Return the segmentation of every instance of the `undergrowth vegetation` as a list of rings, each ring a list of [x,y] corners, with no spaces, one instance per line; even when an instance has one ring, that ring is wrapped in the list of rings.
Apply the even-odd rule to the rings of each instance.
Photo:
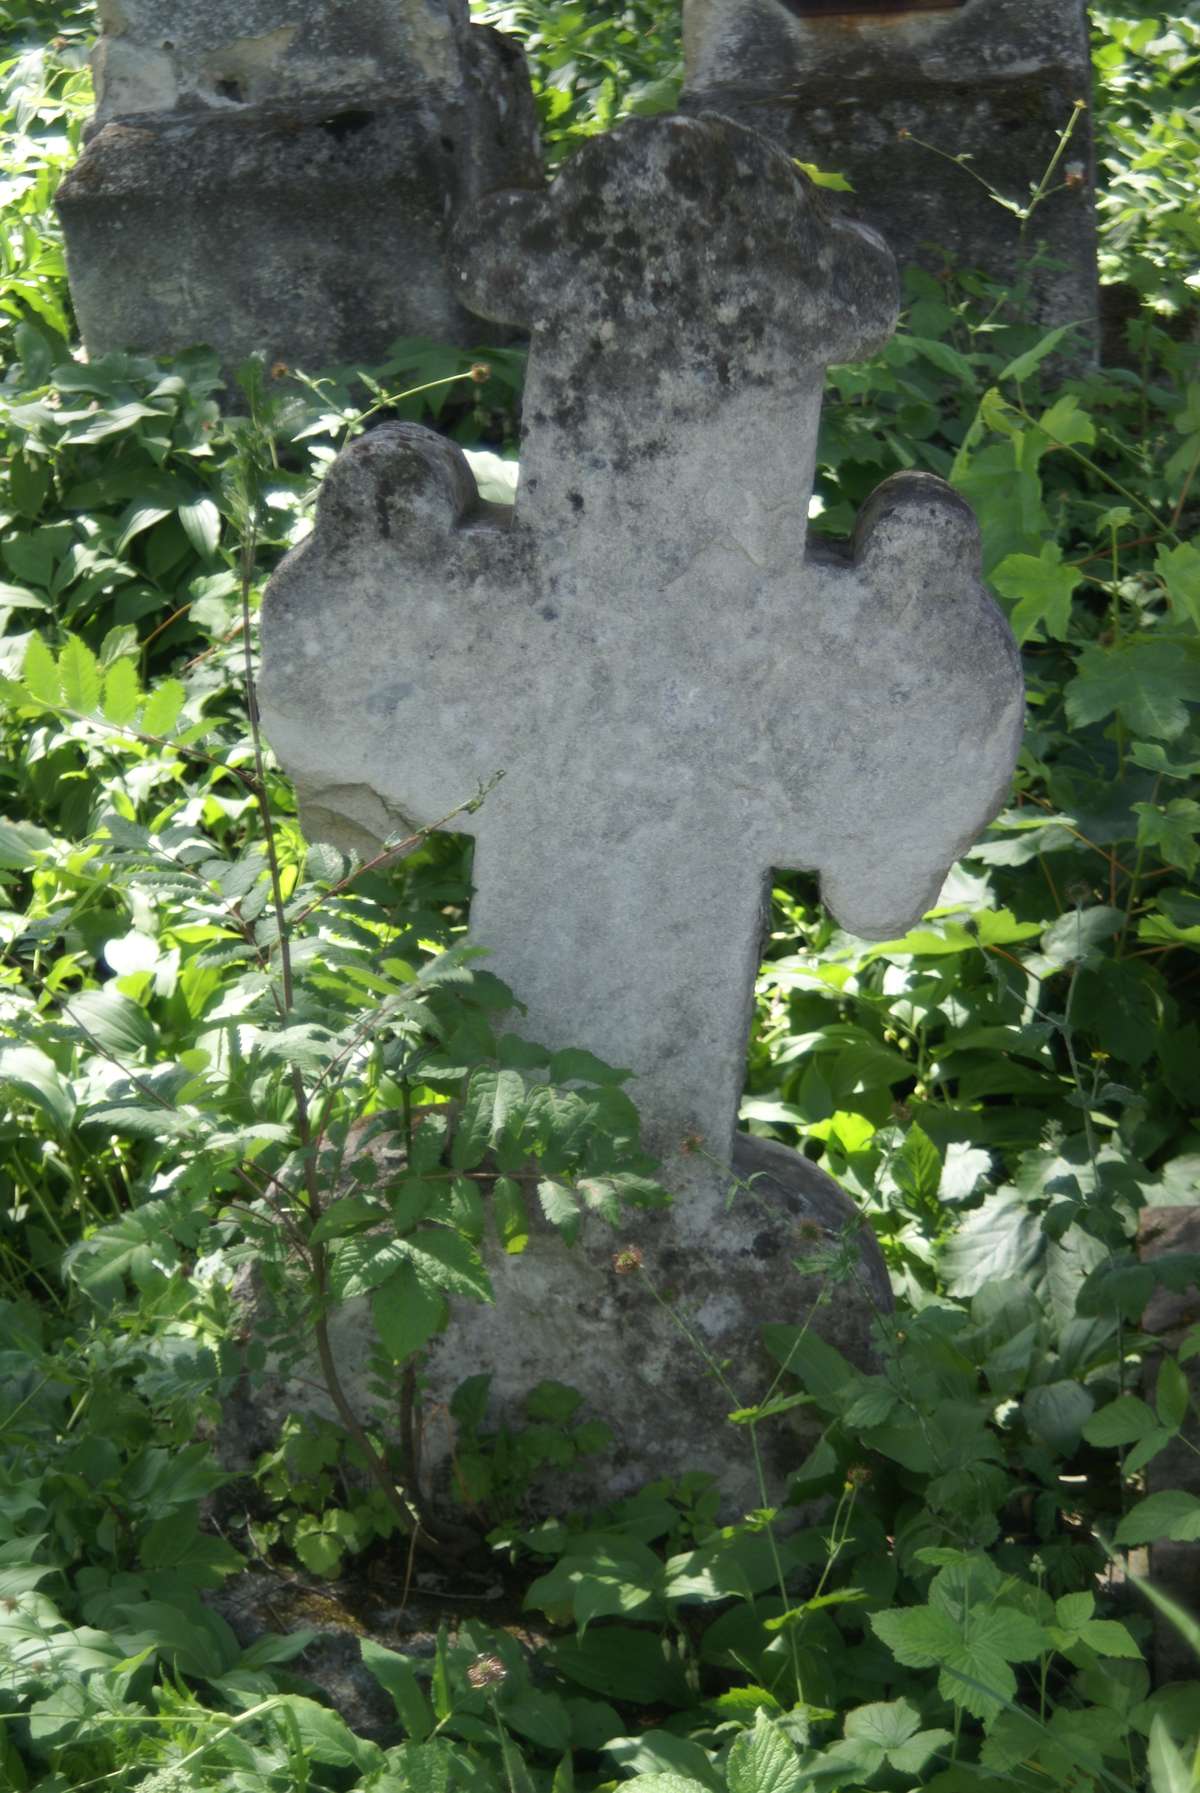
[[[869,490],[900,467],[934,470],[970,499],[984,528],[985,570],[1024,648],[1030,713],[1011,801],[910,935],[871,947],[839,931],[802,875],[779,880],[748,1068],[744,1124],[801,1148],[848,1189],[882,1245],[897,1294],[871,1374],[844,1363],[812,1323],[767,1329],[781,1397],[736,1416],[731,1451],[803,1400],[815,1428],[784,1505],[722,1526],[706,1479],[684,1473],[605,1510],[534,1522],[527,1494],[584,1459],[602,1464],[619,1415],[589,1415],[557,1380],[530,1390],[524,1430],[486,1431],[486,1366],[457,1396],[459,1511],[432,1511],[420,1478],[421,1352],[459,1301],[489,1299],[484,1234],[519,1256],[534,1202],[567,1237],[664,1199],[619,1075],[581,1051],[548,1056],[506,1027],[510,995],[463,944],[471,869],[455,834],[392,842],[366,867],[302,839],[291,794],[258,735],[250,694],[260,587],[307,528],[322,472],[372,412],[432,421],[471,449],[488,497],[512,494],[521,354],[401,342],[384,368],[272,380],[251,366],[242,415],[225,414],[215,360],[201,347],[172,361],[78,354],[52,197],[88,117],[90,5],[2,5],[0,229],[0,706],[0,1088],[0,1787],[562,1793],[635,1779],[644,1793],[834,1793],[841,1788],[1193,1788],[1200,1784],[1200,1680],[1154,1677],[1156,1619],[1184,1662],[1200,1628],[1146,1580],[1145,1545],[1200,1541],[1200,1502],[1163,1469],[1196,1456],[1195,1324],[1159,1339],[1141,1325],[1153,1297],[1196,1281],[1195,1258],[1138,1259],[1141,1212],[1198,1203],[1200,748],[1200,373],[1196,297],[1200,20],[1130,4],[1095,8],[1102,272],[1128,317],[1098,368],[973,270],[909,275],[902,329],[876,362],[831,370],[813,528],[844,537]],[[631,111],[669,108],[681,73],[675,7],[527,3],[475,11],[526,39],[550,161]],[[447,1613],[404,1651],[408,1623],[374,1623],[357,1648],[388,1711],[355,1729],[320,1690],[317,1627],[277,1625],[240,1644],[223,1597],[251,1572],[306,1595],[379,1583]],[[330,1419],[293,1415],[247,1475],[222,1469],[213,1439],[266,1361],[319,1374]],[[375,1406],[357,1413],[338,1380],[329,1316],[356,1295],[373,1308]],[[833,1301],[850,1259],[834,1242],[823,1275]]]

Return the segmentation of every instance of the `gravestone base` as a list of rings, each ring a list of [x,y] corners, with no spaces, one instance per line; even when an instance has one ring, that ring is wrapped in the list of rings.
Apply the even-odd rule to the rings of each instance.
[[[126,348],[163,355],[202,343],[216,350],[228,374],[250,353],[307,371],[382,360],[396,338],[416,336],[468,345],[480,341],[481,324],[458,304],[446,266],[446,237],[456,211],[493,185],[541,185],[533,107],[519,50],[499,34],[478,26],[466,34],[461,84],[449,96],[424,84],[350,96],[279,99],[257,105],[144,112],[100,125],[59,192],[73,297],[84,341],[93,356]]]
[[[1015,214],[987,194],[981,180],[1012,201],[1026,203],[1045,172],[1077,101],[1091,98],[1087,21],[1081,0],[984,0],[864,7],[841,0],[687,0],[685,15],[686,85],[680,108],[686,112],[717,111],[763,133],[800,161],[848,178],[854,192],[822,190],[830,205],[879,229],[901,264],[922,264],[929,272],[978,269],[1006,284],[1016,280],[1040,242],[1045,244],[1030,275],[1032,315],[1049,326],[1077,321],[1095,334],[1098,306],[1091,128],[1087,112],[1078,118],[1050,189],[1030,219],[1023,243]]]
[[[455,1478],[455,1429],[448,1406],[459,1384],[486,1371],[492,1377],[483,1433],[524,1426],[524,1400],[539,1383],[553,1378],[585,1397],[571,1423],[602,1419],[614,1433],[611,1447],[568,1470],[548,1470],[529,1495],[528,1518],[594,1508],[633,1493],[655,1479],[705,1471],[716,1479],[724,1522],[762,1505],[747,1429],[727,1420],[732,1407],[761,1401],[781,1368],[762,1343],[763,1324],[804,1325],[861,1369],[874,1365],[874,1323],[894,1308],[886,1266],[871,1229],[839,1186],[807,1159],[772,1141],[737,1135],[730,1177],[708,1167],[668,1210],[629,1214],[619,1232],[591,1220],[574,1246],[567,1247],[530,1198],[531,1239],[524,1253],[509,1255],[493,1240],[482,1247],[495,1290],[494,1306],[453,1302],[448,1329],[430,1345],[423,1371],[422,1478],[431,1509],[438,1517],[461,1518],[465,1501]],[[331,1340],[344,1388],[360,1417],[371,1412],[372,1329],[366,1301],[348,1303],[331,1317]],[[779,1502],[823,1429],[802,1407],[764,1423],[759,1434],[770,1501]],[[334,1420],[314,1364],[304,1364],[255,1401],[256,1448],[269,1448],[287,1412],[317,1411]],[[804,1259],[827,1253],[848,1235],[850,1274],[838,1282],[804,1270]],[[668,1311],[668,1305],[720,1365],[738,1400],[732,1401]],[[617,1273],[613,1256],[632,1244],[643,1256],[644,1272]],[[371,1146],[372,1154],[396,1151],[385,1138]],[[776,1394],[794,1386],[780,1375]]]

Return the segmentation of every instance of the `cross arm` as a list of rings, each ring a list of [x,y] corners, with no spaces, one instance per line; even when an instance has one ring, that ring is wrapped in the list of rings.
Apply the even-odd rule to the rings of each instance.
[[[885,481],[867,501],[859,517],[849,566],[813,557],[808,566],[812,628],[840,630],[829,658],[828,692],[817,691],[813,706],[824,732],[815,776],[804,787],[804,825],[789,863],[818,866],[824,900],[847,929],[868,939],[901,935],[932,905],[950,867],[1005,803],[1021,737],[1024,697],[1020,657],[1008,623],[982,583],[979,527],[969,506],[940,478],[906,472]]]
[[[321,490],[313,535],[284,561],[272,580],[263,604],[263,665],[258,697],[266,734],[296,785],[305,832],[368,855],[384,837],[434,822],[468,799],[501,765],[472,757],[470,721],[485,701],[472,659],[490,652],[493,620],[509,582],[511,537],[479,497],[472,471],[458,446],[417,425],[391,423],[355,441],[333,464]]]

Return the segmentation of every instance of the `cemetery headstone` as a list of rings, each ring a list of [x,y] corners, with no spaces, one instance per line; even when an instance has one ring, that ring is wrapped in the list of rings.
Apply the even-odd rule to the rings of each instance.
[[[502,770],[504,777],[465,825],[476,835],[471,935],[529,1010],[519,1030],[553,1049],[580,1045],[635,1074],[630,1088],[677,1199],[669,1213],[640,1217],[627,1232],[748,1402],[766,1387],[761,1323],[805,1319],[820,1285],[801,1260],[857,1219],[838,1187],[802,1156],[735,1132],[771,868],[815,868],[838,920],[861,936],[893,936],[934,902],[948,867],[1004,800],[1022,726],[1022,681],[1011,631],[979,583],[979,535],[970,508],[939,480],[915,473],[888,480],[866,504],[847,555],[806,539],[824,365],[874,352],[893,330],[899,300],[893,257],[870,229],[830,217],[795,164],[760,135],[718,117],[632,121],[580,149],[547,192],[498,194],[463,236],[462,295],[475,312],[532,330],[516,514],[483,504],[460,449],[418,426],[386,425],[353,444],[329,470],[313,536],[279,568],[266,595],[260,699],[265,730],[297,787],[307,833],[353,850],[442,816]],[[458,1314],[430,1354],[429,1385],[441,1397],[483,1367],[493,1372],[493,1413],[504,1417],[547,1374],[576,1387],[619,1434],[617,1487],[685,1469],[712,1469],[731,1498],[759,1502],[723,1419],[728,1404],[637,1278],[612,1274],[613,1235],[591,1224],[571,1251],[546,1229],[520,1258],[493,1253],[496,1307]],[[868,1233],[853,1282],[817,1315],[816,1328],[861,1360],[875,1312],[891,1305],[881,1259]]]
[[[515,41],[468,22],[467,0],[370,0],[350,8],[333,0],[99,0],[102,34],[94,54],[98,106],[84,154],[59,191],[72,294],[85,343],[93,354],[128,348],[163,353],[206,342],[230,369],[251,353],[305,369],[382,359],[390,343],[405,335],[472,343],[480,328],[458,303],[446,265],[446,236],[459,209],[493,186],[540,185],[540,154],[527,70]]]
[[[947,264],[1011,281],[1041,243],[1032,277],[1032,313],[1048,326],[1079,322],[1093,328],[1098,306],[1090,114],[1080,112],[1042,200],[1026,225],[987,192],[986,182],[1005,198],[1026,206],[1048,168],[1077,102],[1092,94],[1086,0],[684,0],[685,110],[715,109],[764,132],[804,163],[849,179],[853,193],[829,192],[830,200],[880,229],[902,264],[920,262],[935,275]]]

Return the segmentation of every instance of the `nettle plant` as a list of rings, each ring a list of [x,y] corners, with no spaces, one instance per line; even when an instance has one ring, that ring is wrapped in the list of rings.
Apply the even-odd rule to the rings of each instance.
[[[229,1263],[252,1262],[278,1317],[275,1340],[285,1366],[313,1349],[328,1399],[397,1523],[438,1541],[418,1484],[417,1354],[448,1321],[447,1297],[490,1300],[490,1282],[478,1249],[489,1214],[505,1249],[519,1253],[529,1240],[528,1197],[570,1238],[586,1211],[616,1223],[625,1204],[665,1201],[638,1146],[638,1118],[617,1073],[584,1051],[548,1052],[493,1024],[515,1008],[513,996],[454,936],[446,916],[401,900],[382,873],[426,838],[387,843],[374,859],[354,869],[330,847],[303,848],[294,827],[279,826],[253,695],[251,596],[258,570],[259,522],[276,469],[275,441],[258,417],[262,380],[248,369],[252,419],[235,426],[223,484],[190,509],[208,522],[214,551],[223,508],[230,525],[232,566],[209,583],[236,590],[249,738],[221,744],[222,727],[204,713],[208,691],[171,678],[143,691],[135,645],[117,625],[95,654],[79,634],[67,633],[57,654],[34,634],[3,694],[16,721],[100,772],[85,846],[66,850],[36,826],[12,827],[6,844],[32,882],[34,902],[12,944],[32,958],[8,1018],[19,1045],[4,1048],[1,1070],[84,1155],[107,1158],[115,1218],[89,1230],[62,1258],[67,1274],[99,1303],[197,1252],[226,1246]],[[349,1405],[329,1338],[331,1306],[369,1298],[381,1408],[400,1415],[399,1441],[387,1444]],[[80,921],[102,896],[114,896],[133,924],[107,936],[101,951],[114,976],[99,989],[79,990]],[[135,793],[152,781],[175,783],[189,764],[204,768],[207,794],[174,795],[143,820]],[[143,1005],[151,992],[174,1006],[168,1046]],[[213,838],[255,818],[254,838]],[[272,1330],[256,1340],[259,1363]]]
[[[913,274],[907,332],[871,368],[832,370],[840,401],[826,415],[819,526],[838,533],[877,478],[903,463],[938,471],[970,498],[983,526],[986,571],[1023,644],[1031,709],[1012,802],[955,871],[934,911],[909,936],[867,948],[835,929],[802,879],[777,892],[776,929],[763,975],[745,1118],[753,1127],[793,1131],[865,1204],[907,1291],[971,1296],[990,1275],[1023,1274],[1052,1293],[1064,1251],[1075,1258],[1069,1289],[1110,1253],[1130,1264],[1139,1208],[1189,1199],[1200,1171],[1193,1098],[1200,1067],[1194,1012],[1194,961],[1200,918],[1190,881],[1200,860],[1200,808],[1191,792],[1200,764],[1200,569],[1195,482],[1200,446],[1197,352],[1146,320],[1132,331],[1135,355],[1148,348],[1151,373],[1112,368],[1058,379],[1052,401],[1039,395],[1042,366],[1064,341],[1058,332],[1031,343],[1028,328],[952,286]],[[963,403],[947,406],[945,372],[959,380]]]

